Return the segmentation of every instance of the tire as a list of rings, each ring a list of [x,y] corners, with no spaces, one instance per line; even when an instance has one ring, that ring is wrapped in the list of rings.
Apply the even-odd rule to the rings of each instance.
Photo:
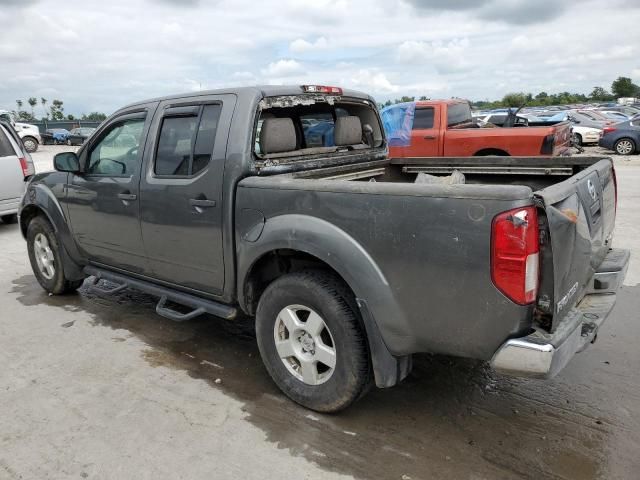
[[[580,134],[576,133],[574,133],[572,137],[573,143],[574,145],[579,147],[583,145],[582,137]]]
[[[36,152],[38,148],[38,142],[35,138],[31,137],[26,137],[22,139],[22,142],[27,152],[30,153]]]
[[[615,152],[620,155],[630,155],[635,153],[636,149],[636,145],[634,141],[630,138],[625,138],[620,139],[615,142],[614,147]]]
[[[1,218],[3,223],[8,224],[12,224],[17,222],[17,214],[11,214],[7,215],[3,215]]]
[[[30,222],[27,229],[27,242],[29,258],[35,277],[43,288],[48,292],[54,295],[60,295],[72,292],[78,289],[82,284],[84,280],[76,281],[69,280],[65,277],[62,263],[60,247],[54,231],[49,222],[43,216],[36,216]],[[43,267],[43,264],[50,265],[50,268]],[[42,256],[46,256],[46,263],[43,259]]]
[[[347,407],[366,393],[372,384],[372,372],[365,332],[353,296],[344,283],[334,275],[320,271],[305,271],[284,275],[271,283],[260,298],[256,316],[256,335],[261,357],[271,377],[283,393],[300,405],[319,412],[336,412]],[[322,325],[319,330],[318,317]]]

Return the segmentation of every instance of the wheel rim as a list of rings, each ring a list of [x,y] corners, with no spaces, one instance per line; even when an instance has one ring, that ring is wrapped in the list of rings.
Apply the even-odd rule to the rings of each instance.
[[[35,148],[35,142],[32,140],[28,139],[23,142],[23,143],[26,149],[30,152],[34,150]]]
[[[629,154],[632,152],[633,148],[633,144],[628,140],[622,140],[618,142],[616,149],[618,153],[623,154]]]
[[[48,240],[44,234],[38,233],[34,239],[34,253],[38,267],[40,272],[47,280],[51,280],[55,275],[55,259]]]
[[[73,145],[72,144],[71,140],[67,140],[67,145],[69,146]]]
[[[327,325],[320,315],[308,307],[300,305],[290,305],[281,310],[276,319],[274,327],[274,338],[277,354],[291,375],[308,385],[319,385],[329,380],[334,372],[336,364],[336,350],[332,335]]]

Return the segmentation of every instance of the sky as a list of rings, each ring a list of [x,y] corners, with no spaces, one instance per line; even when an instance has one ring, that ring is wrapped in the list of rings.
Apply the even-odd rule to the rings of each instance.
[[[0,0],[0,108],[15,109],[15,100],[32,97],[64,100],[65,113],[111,112],[128,103],[150,97],[224,87],[264,84],[315,84],[334,85],[367,91],[381,102],[404,95],[437,98],[461,97],[475,100],[496,99],[515,91],[556,93],[562,91],[589,93],[595,85],[608,88],[617,76],[629,76],[640,84],[640,0],[579,1],[557,0],[111,0],[103,1]],[[39,105],[34,113],[43,115]]]

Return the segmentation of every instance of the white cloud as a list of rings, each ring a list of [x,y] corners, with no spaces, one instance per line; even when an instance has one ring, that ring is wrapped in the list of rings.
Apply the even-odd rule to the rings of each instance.
[[[384,73],[380,72],[371,71],[367,69],[360,69],[351,76],[350,83],[356,88],[375,93],[394,93],[399,91],[399,87],[391,83]]]
[[[304,70],[301,64],[295,60],[291,59],[281,59],[277,61],[270,63],[266,68],[261,71],[264,76],[271,77],[287,77],[292,76],[303,73]]]
[[[304,53],[310,51],[316,51],[320,50],[325,49],[329,46],[328,42],[325,37],[318,37],[314,42],[310,42],[306,40],[302,39],[297,39],[290,43],[289,50],[294,53]]]
[[[466,37],[462,39],[454,39],[446,43],[439,41],[428,42],[409,40],[404,42],[398,46],[397,53],[398,61],[402,63],[424,63],[433,65],[439,71],[444,73],[462,70],[468,65],[466,58],[466,52],[469,46],[469,41]]]

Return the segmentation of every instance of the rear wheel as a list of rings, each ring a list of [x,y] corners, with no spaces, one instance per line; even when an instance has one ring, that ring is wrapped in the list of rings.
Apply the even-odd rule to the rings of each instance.
[[[572,140],[574,145],[577,146],[582,146],[582,142],[583,142],[581,134],[575,133],[572,136]]]
[[[1,218],[3,223],[8,224],[16,223],[17,221],[17,214],[10,214],[8,215],[4,215],[0,217]]]
[[[622,138],[617,140],[614,146],[614,150],[621,155],[630,155],[634,153],[636,149],[635,143],[632,139],[628,138]]]
[[[31,137],[24,137],[22,140],[24,146],[28,153],[32,153],[38,150],[38,142],[35,138]]]
[[[59,243],[50,224],[44,217],[36,216],[31,221],[28,226],[27,233],[27,244],[29,257],[33,272],[41,286],[48,292],[57,295],[68,293],[76,290],[82,285],[83,281],[69,280],[65,277]]]
[[[258,345],[264,364],[276,384],[289,398],[306,407],[321,412],[335,412],[347,407],[365,393],[371,384],[372,377],[366,336],[351,293],[340,279],[329,273],[317,271],[290,273],[269,284],[260,300],[256,317],[256,330]]]

